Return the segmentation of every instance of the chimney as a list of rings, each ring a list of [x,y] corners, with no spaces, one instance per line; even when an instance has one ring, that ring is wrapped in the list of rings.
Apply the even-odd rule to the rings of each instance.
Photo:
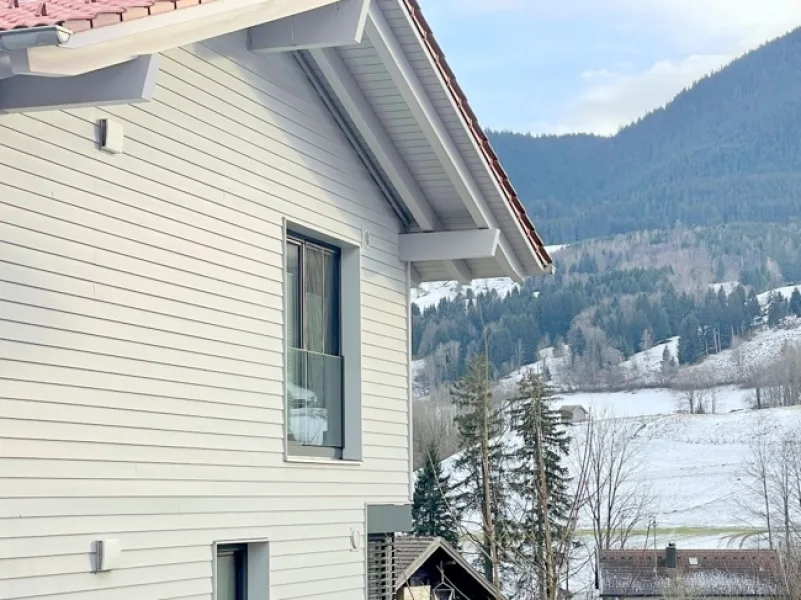
[[[667,545],[666,551],[666,567],[669,569],[677,569],[677,548],[675,543],[672,542]]]

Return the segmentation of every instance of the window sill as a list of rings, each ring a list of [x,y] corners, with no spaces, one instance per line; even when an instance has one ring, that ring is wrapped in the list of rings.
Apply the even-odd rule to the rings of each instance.
[[[284,462],[291,463],[321,464],[324,465],[333,465],[357,467],[362,465],[363,461],[347,460],[340,458],[312,457],[292,455],[284,454]]]

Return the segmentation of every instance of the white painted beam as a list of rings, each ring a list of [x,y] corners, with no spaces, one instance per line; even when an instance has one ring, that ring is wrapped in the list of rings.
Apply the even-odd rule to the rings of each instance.
[[[368,11],[366,33],[386,67],[391,77],[455,187],[477,227],[482,228],[497,228],[497,222],[485,201],[483,195],[477,185],[420,81],[377,4],[372,3]],[[508,265],[507,275],[514,277],[525,272],[513,252],[504,257],[504,263]],[[506,243],[502,251],[511,253],[511,249]]]
[[[26,112],[46,110],[133,103],[151,100],[155,91],[160,55],[152,55],[137,58],[129,62],[84,74],[71,77],[49,77],[17,76],[0,80],[0,113]]]
[[[221,0],[171,11],[74,34],[69,41],[60,46],[40,47],[13,53],[11,57],[13,73],[21,75],[64,76],[81,74],[129,61],[138,56],[153,54],[202,41],[335,3],[340,0]]]
[[[13,76],[13,72],[11,66],[11,62],[9,54],[0,52],[0,80],[9,77]]]
[[[513,280],[518,283],[522,283],[525,279],[527,274],[517,260],[510,260],[509,257],[515,257],[513,250],[511,249],[505,236],[501,235],[499,243],[498,253],[496,255],[496,259],[505,273]]]
[[[494,258],[498,248],[501,234],[499,229],[486,229],[484,230],[438,231],[439,232],[400,234],[399,239],[399,257],[401,261],[416,262],[477,259]]]
[[[399,194],[415,221],[422,230],[429,231],[441,228],[440,222],[374,111],[340,56],[334,49],[312,50],[311,55],[347,113],[373,153],[377,161]]]
[[[438,230],[442,228],[440,221],[366,98],[337,51],[332,48],[311,50],[310,53],[353,123],[373,153],[376,160],[408,209],[418,226],[424,231]],[[455,279],[468,283],[472,278],[469,267],[463,261],[458,264],[446,264],[445,266]]]
[[[442,263],[452,279],[463,284],[470,284],[473,279],[472,273],[467,265],[466,261],[447,261]]]
[[[411,287],[415,287],[419,286],[422,281],[422,277],[420,273],[417,269],[413,264],[409,263],[410,283]]]
[[[336,3],[250,28],[249,33],[249,47],[252,52],[282,52],[355,45],[361,42],[366,22],[368,8],[371,0],[341,0]]]

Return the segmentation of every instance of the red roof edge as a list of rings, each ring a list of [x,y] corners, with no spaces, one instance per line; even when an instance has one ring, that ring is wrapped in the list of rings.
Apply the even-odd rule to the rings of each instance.
[[[476,116],[456,80],[455,76],[434,36],[431,28],[422,13],[418,0],[403,0],[420,35],[432,56],[448,88],[482,151],[507,198],[512,209],[536,254],[546,269],[554,264],[525,209],[520,199],[487,136],[479,124]]]

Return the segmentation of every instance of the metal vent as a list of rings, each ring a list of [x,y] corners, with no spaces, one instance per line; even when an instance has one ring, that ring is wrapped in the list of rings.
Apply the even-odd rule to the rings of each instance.
[[[395,579],[394,566],[394,534],[369,534],[367,542],[367,552],[368,600],[392,600],[394,596],[394,583]]]

